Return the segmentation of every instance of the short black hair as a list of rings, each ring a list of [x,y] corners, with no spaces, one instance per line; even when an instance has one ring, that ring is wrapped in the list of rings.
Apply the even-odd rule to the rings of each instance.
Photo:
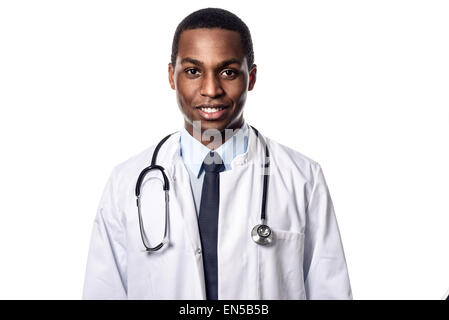
[[[204,8],[206,9],[201,9],[190,14],[181,21],[176,30],[174,35],[172,47],[171,62],[174,68],[176,64],[176,60],[178,52],[179,39],[182,31],[201,28],[209,28],[207,29],[217,28],[239,32],[248,64],[248,71],[252,68],[254,61],[253,43],[249,29],[245,23],[236,15],[226,10],[219,8]]]

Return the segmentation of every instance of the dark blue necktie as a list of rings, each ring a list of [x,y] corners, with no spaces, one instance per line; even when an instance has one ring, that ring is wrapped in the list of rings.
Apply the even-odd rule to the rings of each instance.
[[[199,218],[198,219],[202,247],[204,272],[205,277],[206,295],[207,300],[218,300],[218,276],[217,253],[217,236],[218,226],[219,204],[219,173],[225,169],[221,158],[217,153],[210,151],[203,162],[203,166],[205,173],[202,189]]]

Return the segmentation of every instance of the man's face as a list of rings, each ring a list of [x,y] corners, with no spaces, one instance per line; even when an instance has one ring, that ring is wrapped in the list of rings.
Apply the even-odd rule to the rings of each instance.
[[[192,134],[193,128],[193,121],[201,121],[201,131],[209,129],[216,129],[222,132],[226,129],[237,129],[243,124],[243,109],[246,99],[247,91],[253,88],[256,78],[256,66],[248,71],[247,61],[239,33],[229,30],[201,28],[183,31],[179,39],[177,59],[175,69],[169,62],[169,79],[172,89],[176,90],[178,105],[184,116],[186,129]]]

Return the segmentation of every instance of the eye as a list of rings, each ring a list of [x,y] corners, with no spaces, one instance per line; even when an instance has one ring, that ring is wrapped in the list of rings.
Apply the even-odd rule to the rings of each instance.
[[[227,69],[222,72],[222,73],[225,77],[229,78],[233,78],[237,76],[238,74],[238,72],[234,70],[228,69]]]
[[[191,68],[184,71],[189,75],[198,75],[198,70],[194,68]]]

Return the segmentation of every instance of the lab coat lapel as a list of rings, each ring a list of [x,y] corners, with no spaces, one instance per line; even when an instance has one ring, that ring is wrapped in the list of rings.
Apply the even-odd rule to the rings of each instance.
[[[186,229],[190,239],[192,248],[194,251],[201,247],[196,211],[191,188],[189,175],[180,155],[180,145],[179,143],[180,133],[176,132],[167,142],[167,149],[159,152],[157,163],[161,163],[166,168],[166,172],[170,179],[170,201],[177,204],[180,208],[172,208],[180,211],[184,221],[183,225]]]
[[[198,224],[198,220],[190,184],[190,179],[186,168],[182,161],[177,161],[173,169],[172,179],[174,180],[173,187],[173,195],[176,199],[180,210],[184,220],[184,225],[190,239],[192,248],[195,251],[201,247]]]
[[[198,282],[200,286],[201,298],[205,300],[206,294],[204,276],[204,271],[200,253],[201,243],[198,224],[198,220],[193,198],[193,195],[191,191],[190,180],[187,170],[184,165],[183,161],[178,159],[173,168],[172,178],[173,182],[172,195],[178,208],[183,218],[183,229],[185,229],[191,245],[192,254],[195,256],[197,271]]]
[[[231,164],[232,170],[220,173],[220,206],[218,240],[218,255],[220,275],[219,280],[219,299],[259,299],[258,279],[257,266],[257,246],[252,240],[250,233],[253,227],[260,222],[260,216],[263,180],[261,163],[264,153],[254,133],[250,128],[248,151],[234,158]]]
[[[205,299],[205,293],[204,274],[202,262],[199,254],[201,247],[201,243],[198,224],[198,219],[192,194],[189,175],[187,170],[180,155],[179,137],[180,133],[176,133],[168,142],[170,142],[164,157],[160,152],[161,158],[157,163],[163,163],[166,169],[167,174],[170,180],[170,192],[169,196],[170,206],[170,210],[176,210],[182,217],[184,221],[172,221],[172,223],[182,223],[182,229],[186,231],[187,236],[190,241],[191,253],[196,256],[197,273],[202,299]]]

